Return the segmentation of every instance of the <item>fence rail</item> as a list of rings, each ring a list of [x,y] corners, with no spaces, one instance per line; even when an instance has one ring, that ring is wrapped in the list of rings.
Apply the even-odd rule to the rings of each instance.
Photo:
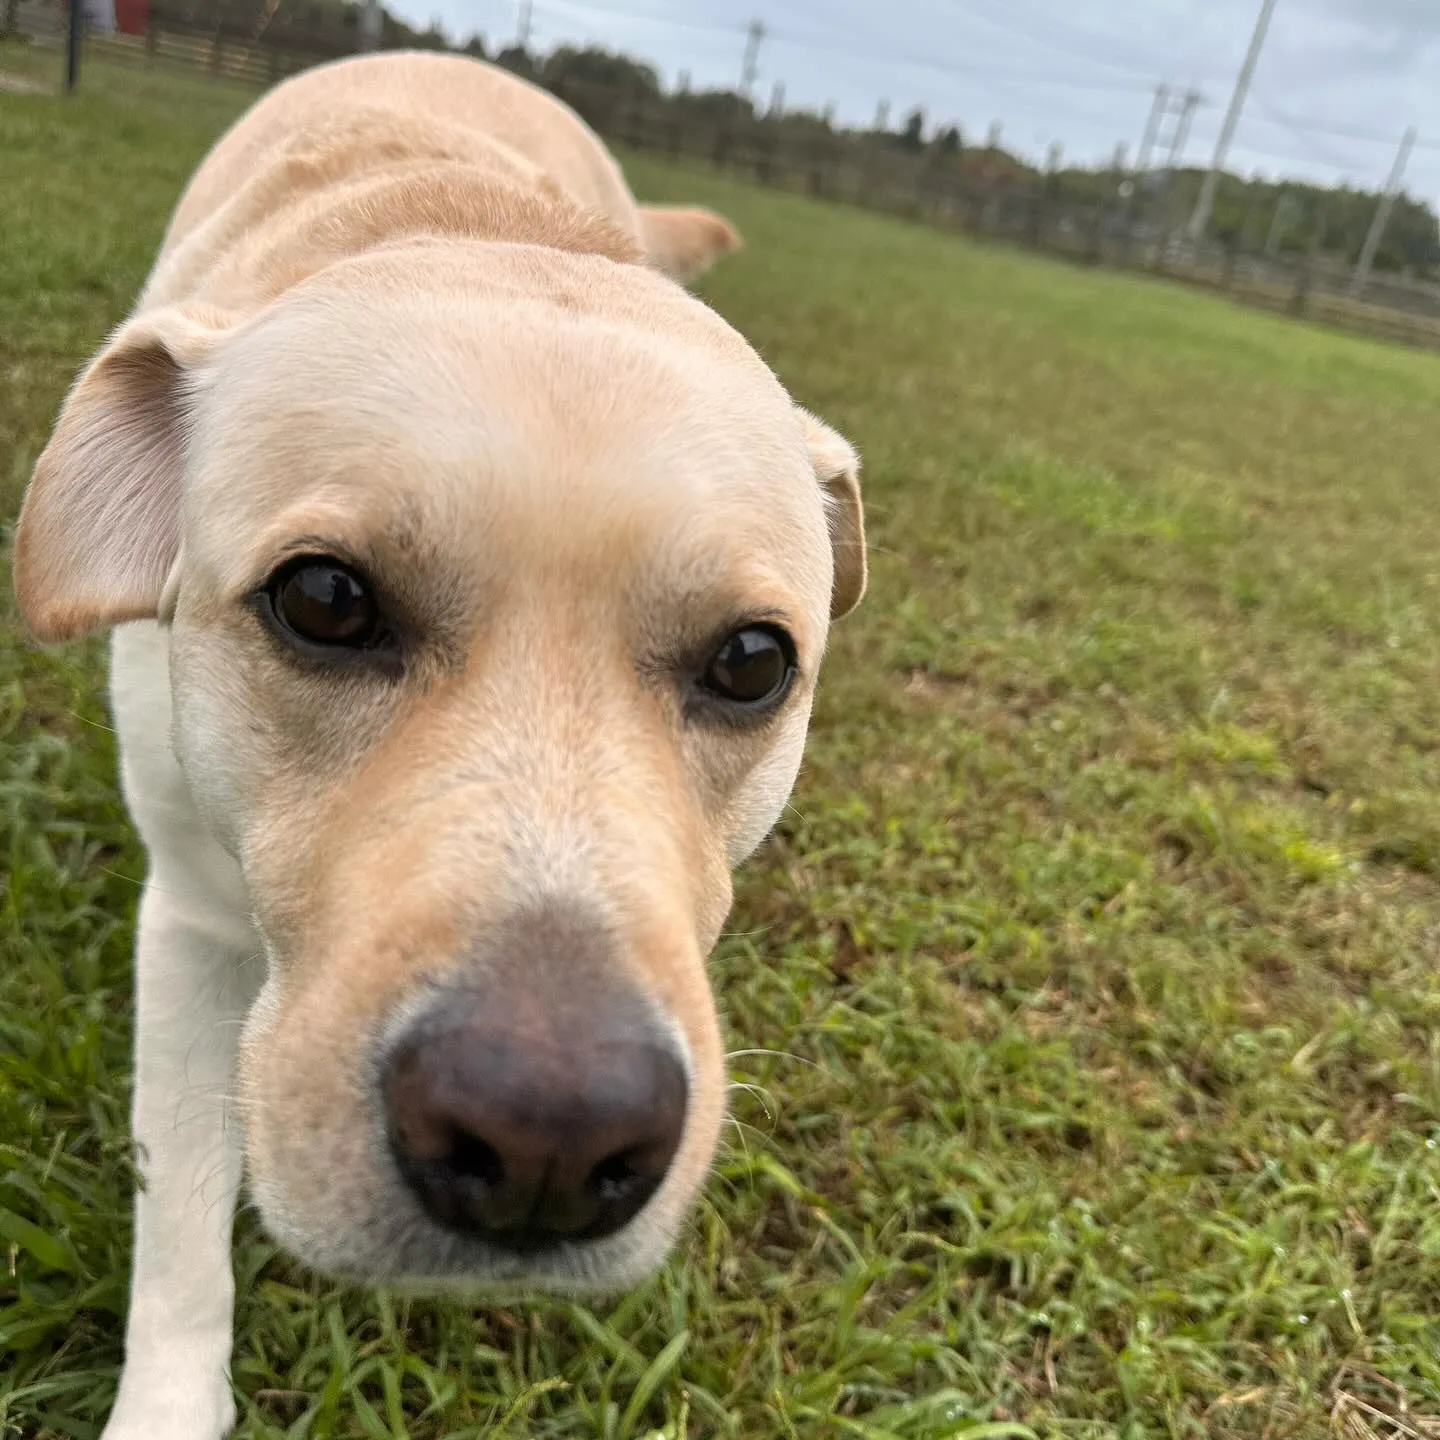
[[[1220,293],[1245,304],[1393,341],[1440,350],[1440,286],[1406,277],[1377,275],[1356,295],[1349,267],[1319,253],[1288,259],[1239,242],[1189,244],[1159,198],[1115,191],[1107,196],[1070,194],[1061,176],[1025,176],[976,154],[909,153],[880,138],[838,133],[819,123],[799,135],[789,123],[743,112],[716,115],[691,97],[628,93],[563,79],[550,87],[610,141],[625,148],[703,163],[775,187],[910,218],[939,227],[1047,253],[1074,262],[1141,271]],[[358,31],[285,22],[267,25],[203,22],[152,5],[145,35],[90,34],[88,53],[125,64],[171,67],[260,89],[313,64],[354,52]],[[19,29],[39,44],[62,45],[66,36],[62,10],[47,0],[18,0]]]

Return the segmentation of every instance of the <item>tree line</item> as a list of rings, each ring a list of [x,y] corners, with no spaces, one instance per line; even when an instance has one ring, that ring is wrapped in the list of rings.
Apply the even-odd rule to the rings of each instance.
[[[803,153],[822,144],[829,155],[871,162],[888,150],[921,157],[941,176],[952,175],[986,186],[1046,187],[1057,200],[1112,203],[1156,229],[1177,230],[1193,206],[1204,172],[1193,168],[1136,175],[1111,165],[1039,167],[988,138],[977,145],[955,125],[933,126],[922,109],[911,109],[894,128],[842,126],[827,112],[759,107],[748,97],[728,89],[665,88],[654,65],[603,48],[562,45],[544,55],[515,45],[492,50],[478,33],[457,44],[437,24],[420,31],[382,9],[382,47],[454,50],[491,60],[562,95],[601,92],[644,112],[658,123],[758,135],[779,151]],[[1284,256],[1314,253],[1351,261],[1358,255],[1379,201],[1376,193],[1355,188],[1225,174],[1218,188],[1210,233],[1222,242]],[[253,13],[256,38],[279,44],[331,35],[337,51],[359,48],[361,6],[353,0],[151,0],[184,13],[187,23],[210,19],[227,26]],[[1378,270],[1429,275],[1440,273],[1440,221],[1427,203],[1404,194],[1397,200],[1375,263]]]

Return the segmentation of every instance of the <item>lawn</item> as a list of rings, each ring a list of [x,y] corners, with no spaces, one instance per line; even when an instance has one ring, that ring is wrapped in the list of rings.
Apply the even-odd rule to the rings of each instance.
[[[1440,359],[1313,330],[1157,284],[1049,264],[899,223],[636,161],[639,190],[725,209],[750,242],[705,288],[802,400],[853,436],[865,455],[874,575],[868,602],[837,630],[803,779],[783,826],[747,870],[714,970],[735,1055],[735,1125],[702,1210],[663,1276],[613,1308],[550,1304],[477,1311],[337,1290],[302,1272],[242,1223],[236,1376],[244,1437],[819,1437],[1108,1436],[1321,1436],[1336,1405],[1440,1415]],[[0,921],[0,1435],[95,1437],[115,1385],[127,1283],[130,1171],[127,1139],[129,936],[142,861],[115,797],[98,646],[36,651],[0,609],[0,822],[10,867]],[[69,377],[138,290],[177,188],[246,95],[234,88],[93,66],[73,100],[0,93],[0,508],[9,517]]]

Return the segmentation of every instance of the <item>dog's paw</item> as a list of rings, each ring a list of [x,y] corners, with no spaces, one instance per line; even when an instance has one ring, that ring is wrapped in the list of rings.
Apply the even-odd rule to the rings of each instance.
[[[122,1379],[119,1396],[100,1440],[224,1440],[232,1434],[237,1412],[228,1380],[222,1377],[219,1384],[174,1375],[151,1377],[144,1382],[126,1372]]]

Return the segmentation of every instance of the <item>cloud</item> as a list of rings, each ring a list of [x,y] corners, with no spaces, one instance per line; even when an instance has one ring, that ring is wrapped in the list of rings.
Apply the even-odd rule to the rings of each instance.
[[[1390,27],[1411,35],[1440,37],[1440,9],[1430,0],[1328,0],[1327,7],[1333,14],[1364,26],[1378,28]]]

